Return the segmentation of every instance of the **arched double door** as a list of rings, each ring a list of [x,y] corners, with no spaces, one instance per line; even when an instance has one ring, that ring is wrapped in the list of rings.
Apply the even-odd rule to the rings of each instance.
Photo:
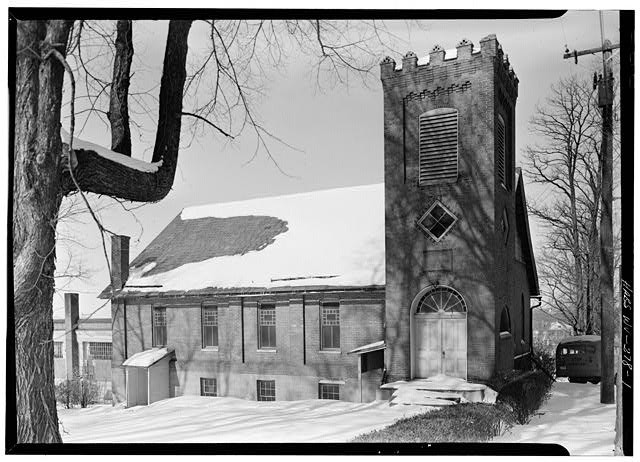
[[[420,378],[432,377],[439,374],[466,379],[467,371],[467,307],[461,295],[452,288],[444,286],[436,286],[424,290],[419,293],[412,305],[412,376]]]

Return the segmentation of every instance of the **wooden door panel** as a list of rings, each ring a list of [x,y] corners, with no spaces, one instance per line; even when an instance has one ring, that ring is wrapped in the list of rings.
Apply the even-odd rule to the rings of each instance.
[[[444,358],[444,365],[443,369],[445,374],[455,377],[466,378],[466,319],[443,319],[443,349],[445,353]]]
[[[416,336],[415,341],[415,361],[416,371],[415,376],[424,378],[440,373],[442,363],[441,362],[442,323],[440,319],[435,318],[415,317],[416,321],[415,332]]]

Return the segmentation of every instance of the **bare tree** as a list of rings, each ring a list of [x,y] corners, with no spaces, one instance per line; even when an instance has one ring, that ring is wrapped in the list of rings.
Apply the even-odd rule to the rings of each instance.
[[[15,21],[16,47],[13,213],[14,316],[16,360],[17,442],[60,443],[53,381],[52,300],[54,288],[56,228],[62,198],[77,193],[89,208],[86,192],[137,202],[155,202],[165,197],[172,187],[178,159],[183,118],[188,118],[194,135],[205,126],[229,140],[248,129],[257,137],[256,146],[271,156],[269,142],[280,142],[261,122],[254,108],[253,99],[262,95],[265,69],[277,67],[291,50],[296,49],[315,61],[315,78],[333,84],[348,83],[353,77],[365,82],[376,61],[373,45],[382,47],[390,37],[381,24],[374,22],[300,20],[278,21],[169,21],[158,97],[152,88],[138,95],[129,86],[135,57],[132,38],[134,25],[131,21],[101,22],[60,20],[38,21]],[[74,149],[75,117],[83,111],[87,117],[97,116],[111,127],[111,150],[132,157],[130,125],[137,127],[134,115],[154,118],[156,129],[151,165],[144,169],[133,168],[126,163],[112,160],[93,149]],[[198,57],[190,50],[188,40],[192,25],[195,32],[208,35],[208,49]],[[70,115],[68,144],[61,141],[62,107],[67,101]],[[109,232],[91,211],[101,233]],[[88,104],[76,114],[75,103],[84,101]],[[72,92],[63,94],[65,79]]]
[[[545,245],[537,262],[546,307],[542,309],[556,319],[571,326],[574,335],[600,333],[600,301],[600,259],[599,226],[601,195],[601,116],[598,108],[597,93],[591,80],[574,75],[561,80],[551,88],[549,96],[530,121],[530,130],[541,140],[537,145],[526,147],[524,170],[530,181],[541,185],[544,191],[529,203],[530,213],[539,219],[546,233]],[[615,138],[614,145],[619,159],[619,139]]]
[[[571,326],[575,334],[594,333],[597,329],[598,272],[599,264],[598,223],[601,188],[601,167],[599,145],[599,116],[597,101],[591,82],[573,76],[561,80],[551,88],[551,93],[543,105],[539,106],[530,123],[531,131],[540,138],[539,144],[527,147],[525,154],[525,171],[531,181],[545,186],[547,196],[545,201],[532,201],[529,211],[542,222],[547,234],[546,244],[539,262],[540,273],[550,314]]]

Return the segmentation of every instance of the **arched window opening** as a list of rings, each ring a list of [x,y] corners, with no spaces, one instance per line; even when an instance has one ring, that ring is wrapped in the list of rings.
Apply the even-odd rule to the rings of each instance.
[[[502,311],[500,321],[500,332],[506,332],[511,333],[511,323],[510,318],[509,311],[507,306],[505,306]]]
[[[458,292],[451,288],[444,286],[437,286],[426,292],[420,300],[416,309],[416,313],[463,313],[467,311],[467,308],[463,298]]]

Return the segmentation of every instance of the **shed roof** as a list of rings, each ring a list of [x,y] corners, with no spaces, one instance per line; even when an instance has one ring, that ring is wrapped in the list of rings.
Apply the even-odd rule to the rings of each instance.
[[[384,339],[376,342],[361,346],[352,350],[347,353],[349,354],[362,354],[374,351],[385,349],[386,345]]]
[[[156,363],[175,351],[173,347],[164,347],[162,348],[154,348],[137,353],[132,356],[125,361],[124,360],[123,366],[138,367],[149,367]]]

